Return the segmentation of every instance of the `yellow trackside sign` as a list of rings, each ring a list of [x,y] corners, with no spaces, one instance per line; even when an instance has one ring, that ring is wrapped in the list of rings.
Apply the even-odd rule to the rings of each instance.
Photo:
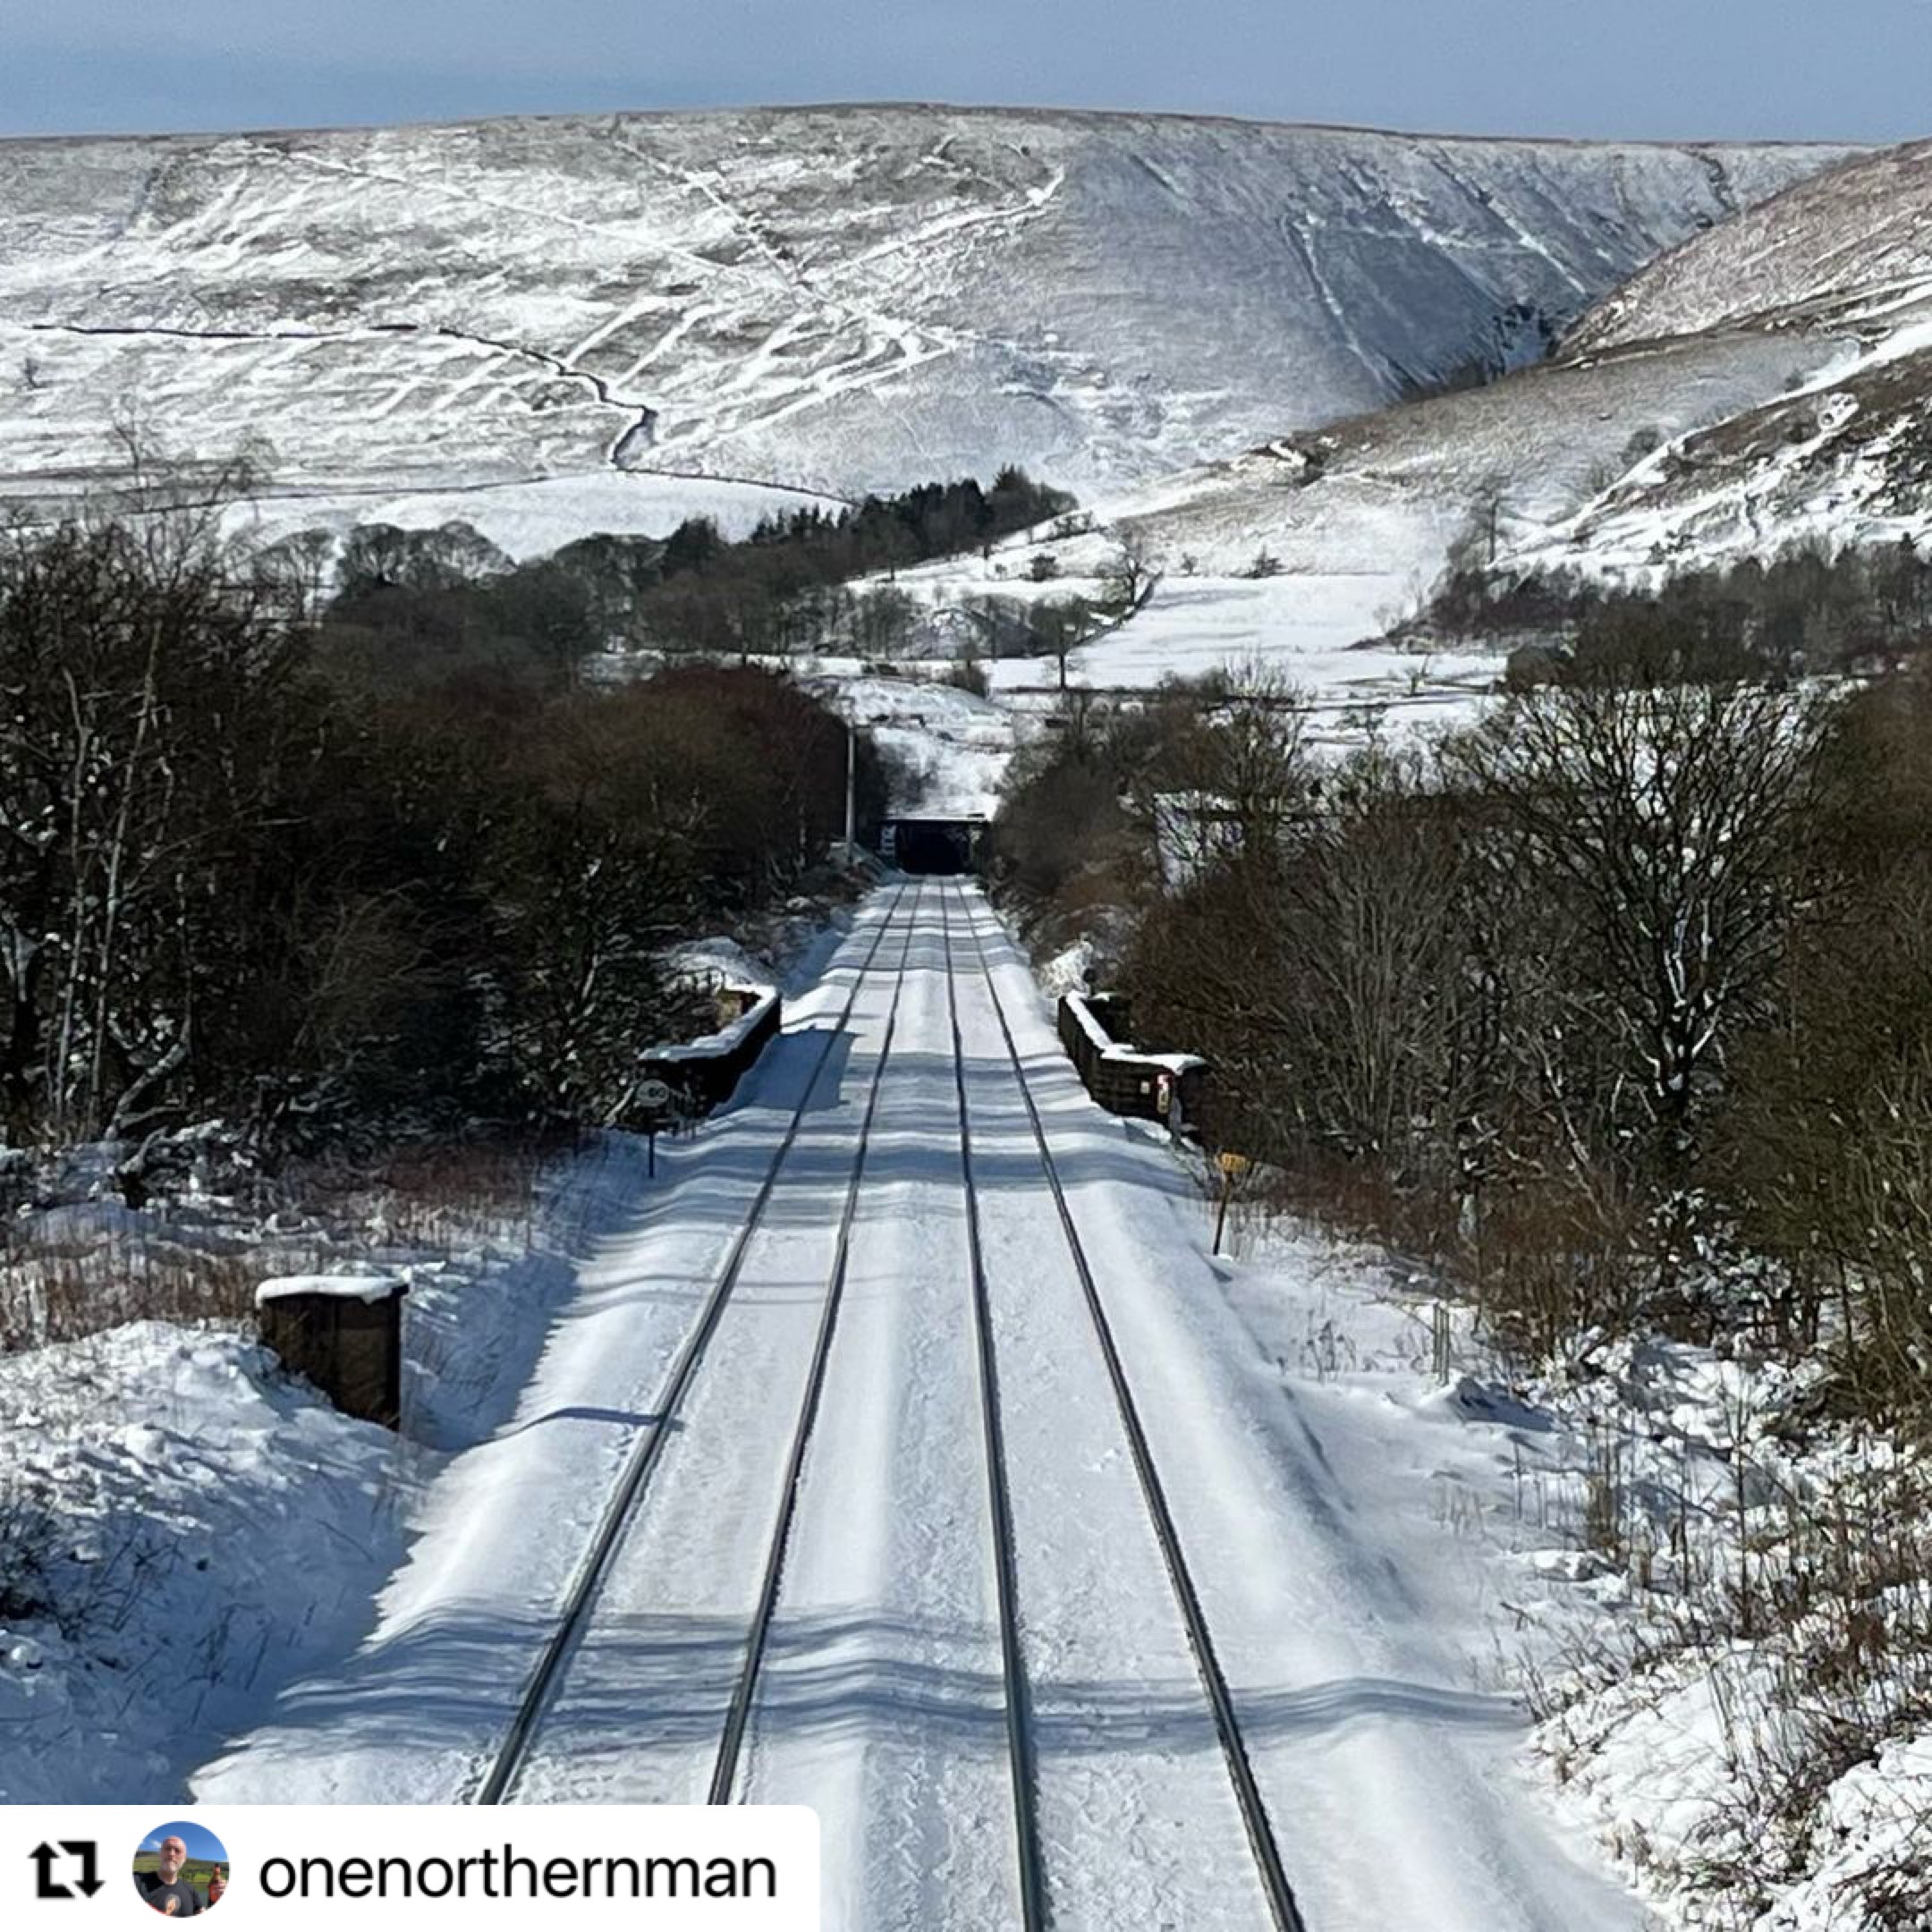
[[[1222,1151],[1217,1157],[1217,1164],[1222,1174],[1230,1179],[1240,1179],[1248,1173],[1251,1165],[1248,1157],[1231,1151]]]

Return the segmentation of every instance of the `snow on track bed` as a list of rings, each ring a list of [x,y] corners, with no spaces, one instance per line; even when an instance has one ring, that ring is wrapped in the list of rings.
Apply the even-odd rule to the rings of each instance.
[[[813,1803],[826,1821],[823,1861],[827,1925],[980,1928],[1024,1924],[1013,1841],[1014,1801],[1002,1727],[1004,1697],[974,1363],[969,1241],[964,1213],[940,922],[923,931],[871,1151],[868,1191],[855,1225],[846,1307],[801,1491],[796,1535],[756,1720],[746,1796],[750,1801]]]
[[[974,909],[1004,1007],[1118,1342],[1266,1797],[1309,1932],[1368,1932],[1425,1925],[1433,1932],[1606,1932],[1647,1923],[1642,1905],[1571,1858],[1493,1746],[1497,1736],[1522,1731],[1522,1716],[1508,1699],[1472,1689],[1450,1647],[1435,1643],[1402,1563],[1418,1559],[1376,1521],[1361,1520],[1291,1390],[1256,1354],[1202,1250],[1200,1203],[1182,1173],[1154,1147],[1093,1106],[1060,1051],[1025,964],[986,912]],[[1193,1922],[1259,1927],[1261,1918],[1237,1915]]]
[[[1237,1733],[1219,1733],[1209,1694],[1222,1691],[1210,1640],[1184,1622],[1177,1591],[1191,1590],[1157,1489],[1138,1468],[1128,1421],[1131,1401],[1111,1384],[1098,1323],[1087,1306],[1079,1242],[1056,1206],[1049,1150],[1030,1107],[1026,1076],[986,953],[990,923],[964,893],[965,930],[955,957],[968,1040],[976,1157],[999,1321],[1021,1542],[1021,1588],[1040,1728],[1042,1806],[1052,1843],[1056,1925],[1199,1924],[1301,1928],[1269,1824],[1252,1789],[1241,1794],[1229,1770],[1246,1782],[1246,1748]]]
[[[617,1215],[578,1260],[578,1292],[564,1306],[516,1414],[496,1436],[456,1460],[434,1486],[411,1555],[378,1597],[374,1624],[352,1658],[285,1693],[272,1721],[240,1737],[192,1780],[200,1802],[453,1802],[477,1791],[502,1749],[640,1435],[782,1148],[786,1128],[815,1090],[821,1069],[843,1078],[853,1039],[844,1027],[897,898],[856,925],[817,987],[792,1004],[785,1034],[767,1052],[737,1104],[695,1143],[662,1148],[660,1191]]]
[[[833,1202],[855,1192],[862,1174],[873,1100],[854,1122],[843,1088],[861,1046],[869,1063],[858,1088],[875,1098],[886,1066],[917,916],[900,920],[901,893],[866,962],[870,971],[887,931],[901,926],[884,988],[860,979],[831,1039],[724,1269],[647,1425],[547,1659],[550,1668],[525,1694],[526,1722],[498,1759],[483,1797],[557,1801],[692,1802],[703,1798],[714,1741],[726,1725],[747,1631],[753,1623],[767,1525],[784,1497],[784,1418],[799,1412],[797,1395],[827,1298],[839,1294],[843,1245]],[[853,1053],[839,1063],[832,1050],[844,1039]]]
[[[559,1664],[510,1794],[519,1799],[806,1801],[823,1818],[827,1923],[859,1932],[1051,1925],[1062,1932],[1170,1928],[1461,1932],[1605,1932],[1643,1923],[1641,1908],[1569,1857],[1506,1765],[1522,1716],[1507,1699],[1469,1689],[1455,1648],[1429,1627],[1428,1560],[1357,1478],[1346,1421],[1273,1374],[1204,1254],[1202,1209],[1182,1172],[1143,1133],[1096,1110],[1061,1055],[1028,970],[972,888],[877,897],[733,1110],[670,1158],[671,1184],[589,1260],[512,1428],[451,1466],[435,1511],[360,1655],[332,1680],[309,1683],[196,1783],[199,1798],[437,1801],[475,1793],[548,1646]],[[745,1264],[673,1415],[655,1410],[734,1252]],[[665,1447],[634,1513],[610,1503],[647,1434]],[[719,1776],[719,1741],[736,1696],[748,1720],[741,1758]],[[582,1552],[614,1521],[608,1568],[585,1572]],[[589,1606],[579,1640],[556,1637],[574,1592]],[[1266,1886],[1272,1834],[1295,1902]],[[1047,1909],[1029,1915],[1030,1871]]]

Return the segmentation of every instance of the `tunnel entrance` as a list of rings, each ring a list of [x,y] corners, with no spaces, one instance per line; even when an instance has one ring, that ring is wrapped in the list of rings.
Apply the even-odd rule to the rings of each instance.
[[[978,871],[986,821],[977,817],[902,818],[887,821],[882,831],[881,855],[910,874],[955,876]]]

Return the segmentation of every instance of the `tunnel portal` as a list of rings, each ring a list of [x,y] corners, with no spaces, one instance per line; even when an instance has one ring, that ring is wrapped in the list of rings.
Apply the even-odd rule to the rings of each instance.
[[[987,822],[982,817],[962,817],[905,818],[887,821],[882,833],[882,856],[911,874],[956,876],[979,870]]]

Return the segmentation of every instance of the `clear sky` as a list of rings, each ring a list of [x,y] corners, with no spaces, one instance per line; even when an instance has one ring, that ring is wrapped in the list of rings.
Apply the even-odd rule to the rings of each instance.
[[[1932,0],[0,0],[0,133],[159,130],[448,119],[486,114],[835,100],[916,99],[1164,109],[1452,131],[1606,137],[1904,140],[1932,131]]]

